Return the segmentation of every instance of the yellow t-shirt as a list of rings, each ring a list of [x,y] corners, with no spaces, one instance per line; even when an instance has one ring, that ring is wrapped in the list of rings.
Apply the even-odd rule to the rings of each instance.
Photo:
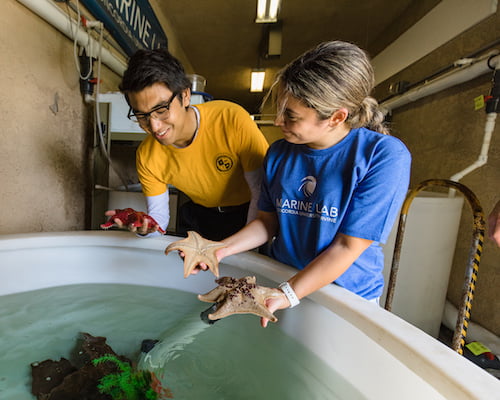
[[[248,202],[251,194],[243,174],[261,168],[268,144],[264,136],[250,116],[241,106],[227,101],[216,100],[194,106],[199,110],[200,121],[197,135],[191,144],[184,148],[177,148],[171,145],[166,146],[159,143],[150,135],[144,139],[137,151],[136,162],[138,174],[144,194],[148,196],[155,196],[165,192],[168,184],[172,185],[187,195],[196,203],[206,207],[229,206],[239,205]]]

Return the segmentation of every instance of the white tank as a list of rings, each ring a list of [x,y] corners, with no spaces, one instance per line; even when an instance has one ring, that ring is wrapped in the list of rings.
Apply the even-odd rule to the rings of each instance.
[[[421,192],[412,201],[409,208],[401,251],[400,260],[392,306],[392,312],[434,337],[438,336],[445,304],[449,278],[453,260],[463,204],[463,196],[450,197],[446,194],[431,192]],[[385,261],[384,275],[386,284],[381,301],[382,307],[385,302],[398,224],[397,220],[384,249]]]

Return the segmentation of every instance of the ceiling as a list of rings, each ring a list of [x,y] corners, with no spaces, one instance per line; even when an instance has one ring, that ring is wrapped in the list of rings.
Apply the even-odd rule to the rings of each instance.
[[[258,113],[263,94],[249,92],[251,69],[257,67],[266,68],[265,91],[270,85],[274,74],[291,60],[322,41],[336,39],[354,42],[366,50],[373,57],[434,7],[440,0],[359,0],[355,2],[347,0],[283,0],[279,14],[282,33],[281,56],[265,58],[266,24],[255,24],[257,0],[192,0],[188,2],[176,0],[157,0],[156,5],[170,22],[171,27],[194,70],[190,72],[202,75],[208,81],[204,90],[216,99],[231,100],[243,106],[251,113]]]

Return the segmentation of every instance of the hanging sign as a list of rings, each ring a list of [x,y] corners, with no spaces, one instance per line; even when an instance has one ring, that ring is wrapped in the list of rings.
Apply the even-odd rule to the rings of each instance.
[[[129,56],[139,49],[143,49],[168,48],[168,40],[148,0],[80,0],[94,17],[102,22],[106,28]]]

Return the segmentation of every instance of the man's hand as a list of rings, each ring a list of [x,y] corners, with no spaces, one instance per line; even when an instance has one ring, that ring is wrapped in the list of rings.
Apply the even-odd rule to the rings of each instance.
[[[109,217],[108,221],[100,226],[103,229],[108,229],[114,226],[127,229],[132,232],[144,235],[158,231],[163,234],[166,233],[152,217],[143,212],[136,211],[131,208],[127,208],[125,209],[121,209],[109,210],[105,212],[105,215]]]

